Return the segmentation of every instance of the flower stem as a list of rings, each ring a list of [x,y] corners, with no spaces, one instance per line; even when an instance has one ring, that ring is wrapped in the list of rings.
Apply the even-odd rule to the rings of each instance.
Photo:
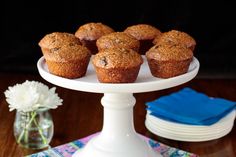
[[[37,127],[40,135],[43,141],[43,144],[47,144],[47,139],[44,137],[42,128],[41,128],[36,120],[37,119],[33,119],[34,123]]]
[[[36,114],[35,112],[31,113],[31,118],[29,122],[26,126],[26,128],[25,126],[21,133],[17,140],[17,141],[19,144],[21,140],[25,134],[25,133],[28,129],[30,125],[35,118]]]
[[[25,143],[28,143],[28,138],[29,130],[27,129],[25,129],[24,140]],[[30,113],[28,111],[26,114],[26,121],[28,121],[31,117],[30,118]],[[30,125],[29,126],[30,128]]]

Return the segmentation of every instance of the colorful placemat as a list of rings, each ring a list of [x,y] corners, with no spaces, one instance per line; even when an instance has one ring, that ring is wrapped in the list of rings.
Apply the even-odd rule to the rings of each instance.
[[[79,149],[83,148],[88,141],[93,137],[97,135],[98,133],[86,137],[69,143],[52,148],[38,153],[27,156],[28,157],[71,157],[73,153]],[[148,142],[153,149],[161,154],[162,154],[163,157],[198,157],[198,155],[174,148],[163,144],[151,139],[141,135],[142,138]]]

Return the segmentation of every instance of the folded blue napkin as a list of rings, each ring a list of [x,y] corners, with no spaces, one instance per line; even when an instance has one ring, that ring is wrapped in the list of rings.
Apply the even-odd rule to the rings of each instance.
[[[173,93],[167,96],[164,96],[154,101],[146,103],[147,109],[150,113],[152,115],[162,119],[171,121],[185,124],[198,125],[210,125],[215,123],[236,108],[236,102],[231,101],[220,98],[215,98],[209,97],[202,93],[197,92],[189,88],[185,88],[175,93]]]

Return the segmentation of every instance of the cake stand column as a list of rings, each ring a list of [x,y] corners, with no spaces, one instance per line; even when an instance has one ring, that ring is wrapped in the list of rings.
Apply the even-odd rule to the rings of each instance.
[[[104,119],[103,128],[100,134],[89,141],[85,147],[74,154],[73,157],[90,157],[94,156],[99,157],[161,157],[161,155],[156,152],[154,152],[152,148],[137,134],[134,128],[133,117],[133,108],[135,104],[135,99],[132,93],[105,93],[101,101],[104,108]]]

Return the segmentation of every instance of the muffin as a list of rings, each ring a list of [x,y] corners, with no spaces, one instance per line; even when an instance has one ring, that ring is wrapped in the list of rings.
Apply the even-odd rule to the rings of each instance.
[[[73,35],[68,35],[64,33],[60,33],[56,32],[58,33],[53,33],[45,36],[39,43],[39,45],[41,48],[47,64],[49,72],[55,75],[63,77],[72,79],[73,78],[78,78],[84,76],[86,72],[89,61],[91,54],[89,50],[85,47],[81,45],[77,38]]]
[[[39,46],[42,48],[46,49],[50,49],[63,46],[66,45],[73,44],[77,45],[81,45],[81,43],[79,39],[75,37],[75,35],[69,33],[61,32],[54,32],[49,34],[48,34],[41,39],[39,43]]]
[[[140,44],[138,40],[131,36],[123,32],[116,32],[106,35],[103,36],[97,40],[96,44],[98,48],[99,51],[106,49],[114,48],[116,47],[120,48],[133,49],[133,50],[138,52]]]
[[[163,33],[160,37],[156,37],[153,41],[153,44],[157,45],[168,44],[177,45],[179,44],[184,46],[192,50],[193,52],[194,50],[196,45],[196,41],[189,35],[187,33],[175,30],[171,30],[171,31]]]
[[[99,82],[106,83],[130,83],[134,82],[137,78],[140,68],[140,67],[143,62],[141,55],[131,49],[119,48],[113,48],[109,49],[105,49],[101,51],[94,56],[92,60],[93,65],[95,69]]]
[[[129,27],[124,30],[124,32],[132,36],[138,40],[140,41],[140,48],[139,53],[141,54],[145,54],[153,45],[152,40],[153,42],[154,38],[159,37],[161,34],[160,30],[150,25],[144,24],[137,24],[139,25],[134,25]]]
[[[151,73],[154,77],[163,78],[168,78],[180,75],[186,73],[192,60],[193,56],[193,52],[189,49],[181,45],[171,45],[165,44],[167,45],[156,45],[151,48],[146,54],[146,56]]]
[[[96,42],[101,36],[109,34],[113,32],[114,32],[114,30],[108,26],[101,23],[87,23],[87,24],[80,26],[78,30],[76,31],[75,35],[78,39],[79,38],[83,45],[87,47],[92,53],[92,54],[96,54],[98,51],[96,46]]]

